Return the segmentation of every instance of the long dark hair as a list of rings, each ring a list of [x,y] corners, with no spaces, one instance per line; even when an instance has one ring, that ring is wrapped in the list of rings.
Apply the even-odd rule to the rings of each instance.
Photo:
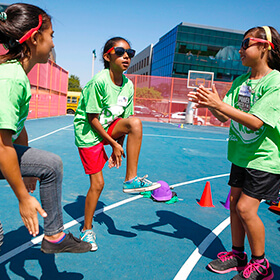
[[[109,62],[104,59],[103,55],[111,48],[115,46],[117,42],[122,41],[123,41],[127,42],[130,47],[130,43],[125,39],[121,37],[114,37],[110,39],[109,39],[105,44],[103,48],[103,53],[102,57],[104,65],[105,70],[106,69],[109,68]]]
[[[280,36],[276,29],[270,26],[268,26],[271,32],[271,38],[272,42],[274,45],[274,49],[270,48],[272,49],[268,51],[268,62],[267,60],[268,65],[271,69],[275,69],[279,71],[280,71]],[[249,29],[244,35],[244,37],[249,34],[251,34],[256,38],[258,38],[266,40],[268,39],[266,35],[265,29],[262,27],[256,27]]]
[[[51,17],[43,10],[36,6],[28,4],[20,3],[16,3],[18,4],[13,4],[7,7],[5,11],[6,15],[6,19],[0,20],[0,42],[9,51],[5,54],[0,56],[0,63],[3,63],[9,60],[15,59],[21,61],[25,58],[30,56],[30,49],[26,43],[19,44],[17,41],[30,30],[38,26],[39,22],[39,15],[42,15],[42,24],[38,31],[41,32],[49,28],[51,24]]]

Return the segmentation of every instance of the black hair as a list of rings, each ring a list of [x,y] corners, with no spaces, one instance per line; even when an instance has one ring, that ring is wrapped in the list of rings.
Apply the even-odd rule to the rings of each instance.
[[[270,26],[268,26],[271,32],[271,40],[274,45],[274,49],[270,48],[272,49],[268,51],[268,56],[267,61],[268,65],[271,69],[275,69],[279,71],[280,71],[280,36],[276,29]],[[266,35],[265,29],[262,27],[254,27],[245,32],[244,37],[249,34],[251,34],[256,38],[258,38],[266,40],[268,39]]]
[[[28,4],[21,3],[17,3],[11,5],[6,8],[5,12],[7,17],[3,20],[4,19],[0,20],[0,42],[9,51],[5,54],[0,56],[0,63],[15,59],[21,61],[25,58],[30,57],[30,49],[26,43],[19,44],[17,40],[18,40],[30,30],[38,26],[39,22],[39,15],[42,15],[42,24],[38,31],[41,32],[49,28],[51,24],[51,17],[43,10],[36,6]]]
[[[102,57],[104,65],[104,68],[107,69],[109,68],[109,62],[104,59],[104,57],[103,57],[106,52],[111,48],[115,46],[117,42],[122,41],[124,41],[128,43],[129,46],[130,44],[130,42],[122,37],[114,37],[110,39],[105,43],[105,44],[103,48],[103,52],[101,53],[103,53]]]

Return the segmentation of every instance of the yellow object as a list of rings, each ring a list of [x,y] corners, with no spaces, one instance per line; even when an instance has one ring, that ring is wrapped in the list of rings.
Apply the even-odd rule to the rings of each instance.
[[[67,106],[66,108],[67,114],[75,114],[78,104],[81,92],[76,92],[68,91],[67,94]]]
[[[262,26],[262,28],[264,28],[266,35],[267,41],[271,42],[272,44],[271,32],[269,27],[267,26]],[[268,50],[271,50],[271,45],[269,45],[268,48]]]

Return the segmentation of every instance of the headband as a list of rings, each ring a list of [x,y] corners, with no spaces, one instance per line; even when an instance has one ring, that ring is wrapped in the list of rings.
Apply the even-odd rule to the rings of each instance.
[[[4,12],[0,12],[0,19],[3,23],[4,22],[7,20],[7,14]]]
[[[267,42],[268,40],[271,44],[272,43],[271,32],[270,28],[267,26],[263,26],[261,27],[265,30]],[[271,50],[271,46],[269,43],[268,50]]]
[[[36,31],[38,31],[42,24],[42,16],[41,13],[38,17],[39,19],[39,23],[37,27],[31,29],[23,36],[18,40],[17,40],[19,44],[21,44],[31,37],[32,34]]]

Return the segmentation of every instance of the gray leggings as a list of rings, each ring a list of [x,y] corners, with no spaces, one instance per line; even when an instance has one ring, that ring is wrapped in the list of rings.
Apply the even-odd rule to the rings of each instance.
[[[42,208],[47,212],[47,216],[44,220],[44,233],[47,235],[53,235],[62,231],[63,229],[63,223],[61,201],[63,170],[63,165],[60,157],[52,153],[38,149],[17,145],[13,145],[17,153],[22,177],[38,177],[40,180],[40,197]],[[4,178],[0,170],[0,179],[4,179]]]

